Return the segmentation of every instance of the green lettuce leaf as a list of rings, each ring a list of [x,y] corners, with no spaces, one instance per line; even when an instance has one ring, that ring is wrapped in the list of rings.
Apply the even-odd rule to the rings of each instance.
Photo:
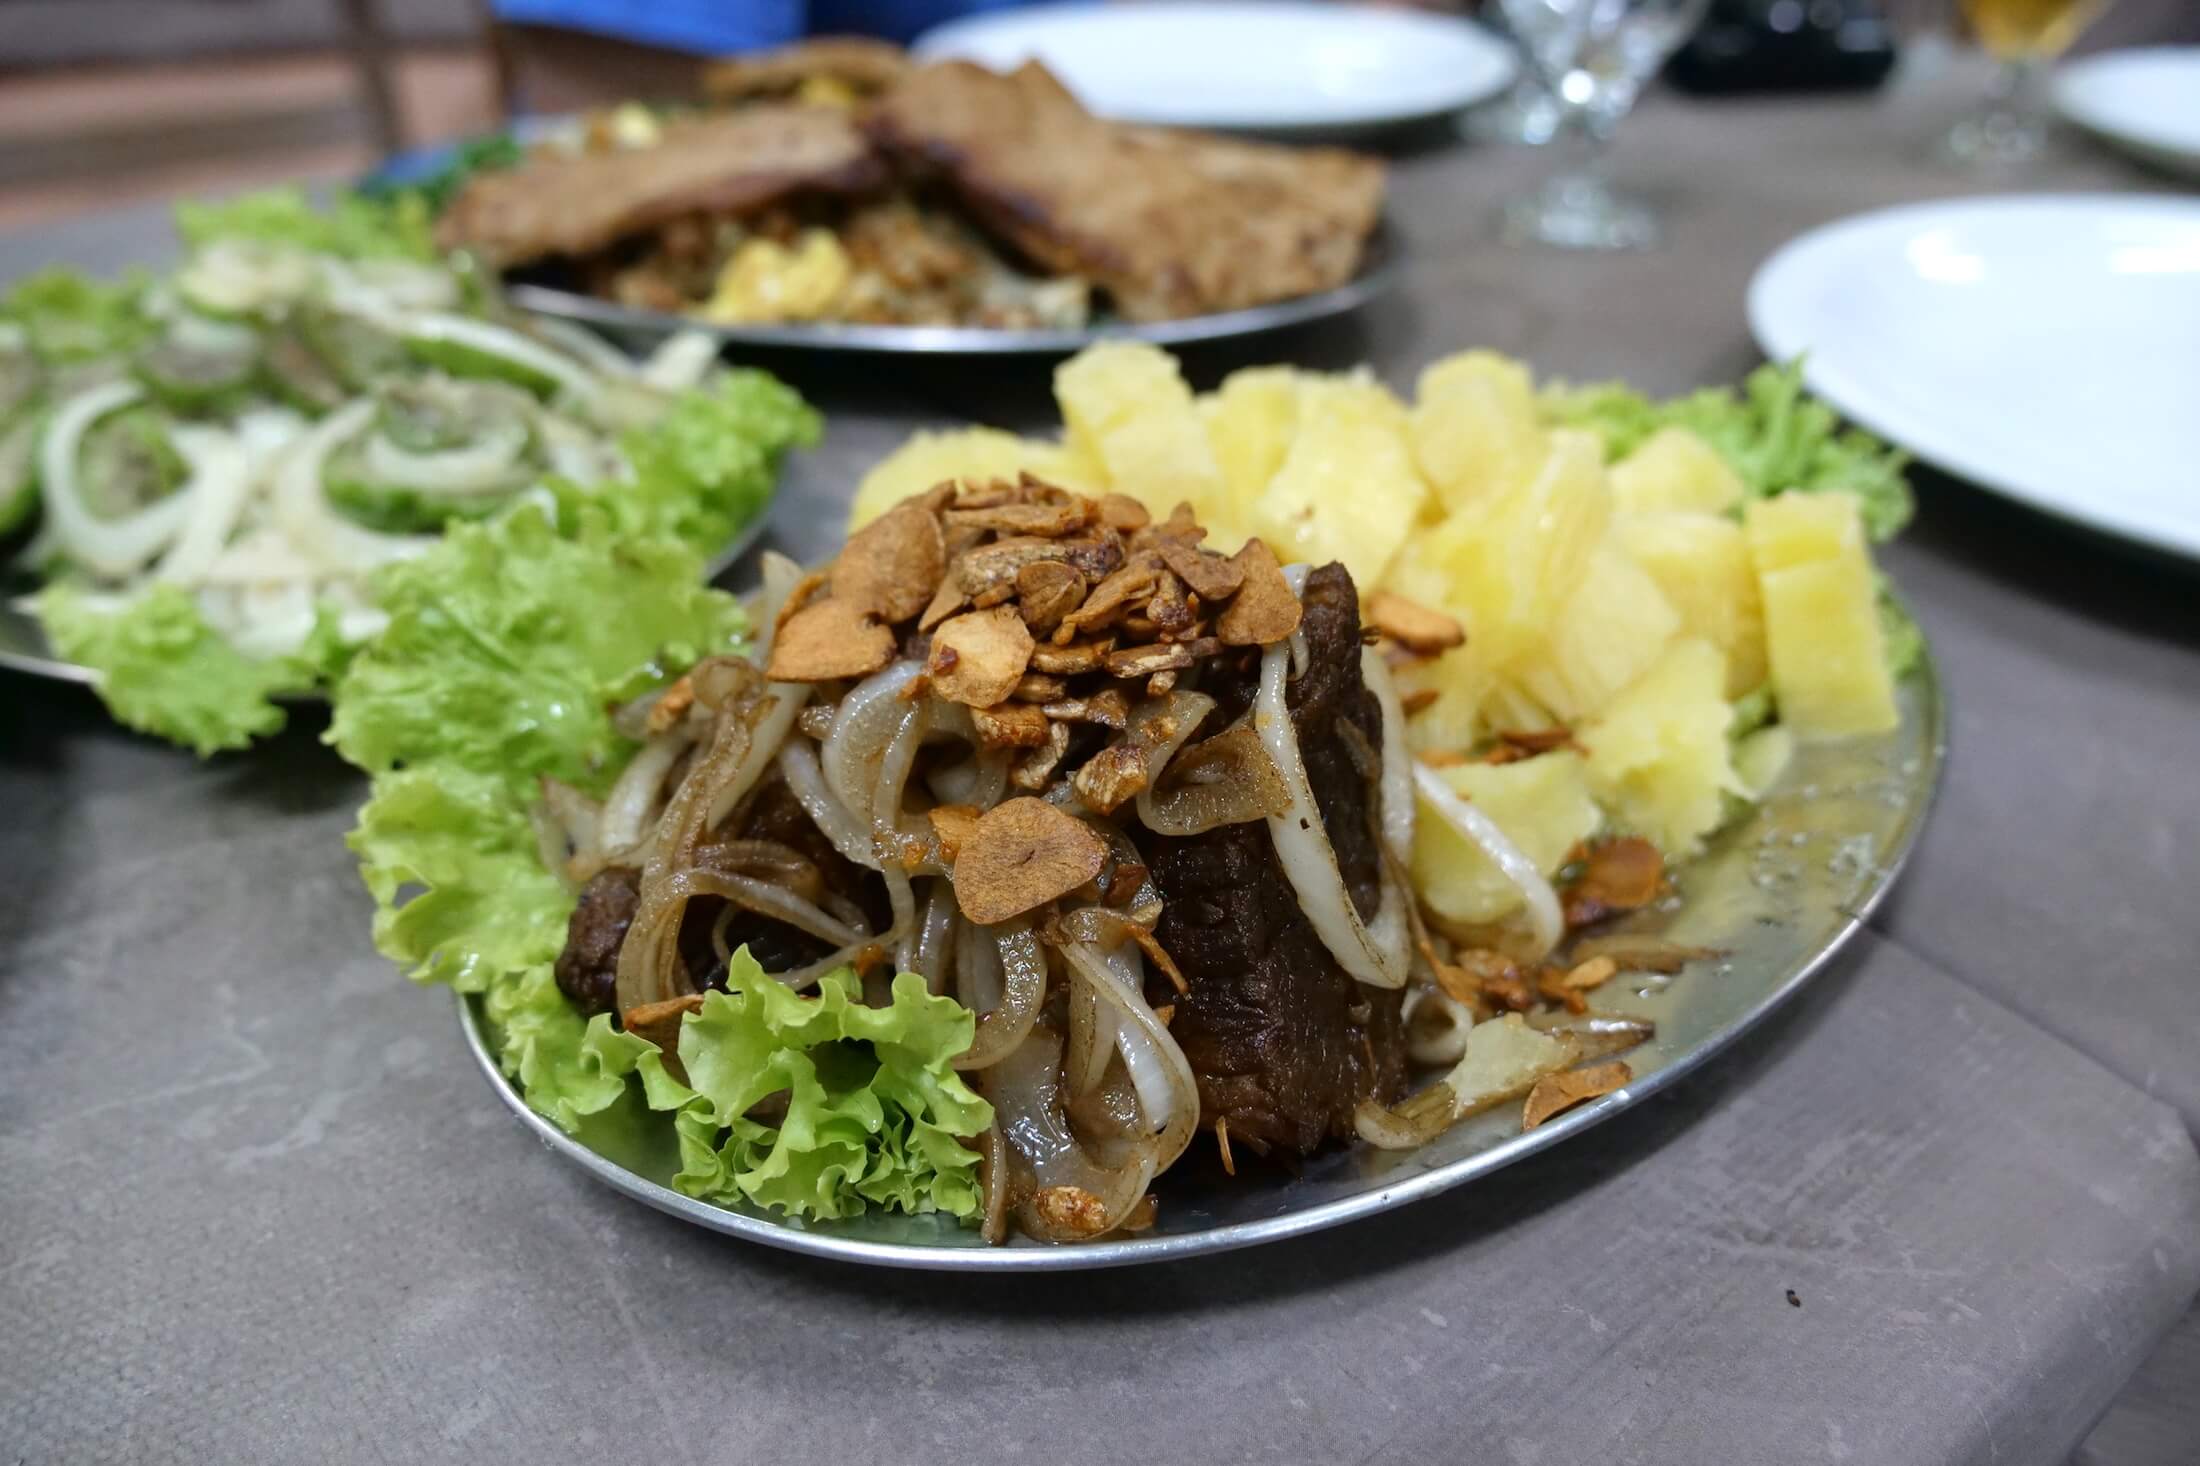
[[[36,356],[50,364],[74,363],[127,352],[146,338],[153,328],[141,308],[149,277],[135,270],[115,281],[99,281],[64,267],[51,267],[21,278],[0,301],[0,318],[20,323]]]
[[[301,249],[355,259],[388,258],[428,261],[435,259],[431,213],[424,200],[406,194],[377,199],[339,193],[324,207],[316,207],[300,189],[284,188],[251,193],[216,203],[183,202],[175,210],[176,231],[187,246],[194,249],[221,238],[241,238],[293,245]]]
[[[679,396],[656,423],[624,433],[620,444],[633,470],[632,481],[589,487],[562,485],[559,492],[567,502],[590,505],[604,513],[624,538],[670,538],[706,556],[717,552],[764,509],[783,457],[791,447],[815,445],[820,433],[820,417],[790,388],[764,372],[734,368],[708,386]]]
[[[1698,433],[1728,460],[1753,498],[1793,491],[1850,493],[1859,499],[1866,529],[1875,541],[1890,538],[1908,522],[1914,507],[1903,472],[1907,457],[1860,429],[1842,429],[1834,411],[1805,391],[1800,361],[1762,366],[1747,378],[1739,395],[1729,388],[1710,388],[1658,403],[1621,384],[1552,388],[1541,400],[1548,421],[1595,429],[1603,437],[1608,459],[1621,459],[1659,428],[1678,425]]]
[[[343,654],[330,614],[322,617],[306,647],[291,657],[255,660],[234,649],[203,617],[188,592],[163,583],[120,602],[59,583],[37,595],[33,606],[49,641],[61,656],[95,670],[97,691],[118,722],[187,746],[203,757],[241,747],[284,726],[286,714],[271,698],[307,689],[329,674]]]
[[[684,1164],[674,1183],[684,1194],[727,1203],[742,1201],[801,1217],[828,1219],[854,1215],[871,1206],[972,1217],[980,1204],[976,1154],[961,1142],[992,1124],[991,1108],[953,1071],[952,1061],[972,1040],[974,1016],[949,998],[930,996],[921,977],[904,973],[895,978],[889,1007],[867,1008],[852,970],[826,976],[814,997],[797,994],[766,975],[744,947],[732,956],[726,991],[705,994],[700,1009],[684,1019],[676,1050],[687,1081],[672,1078],[654,1047],[633,1036],[593,1030],[588,1047],[601,1072],[638,1071],[651,1107],[672,1110]],[[787,1107],[775,1126],[748,1117],[759,1100],[785,1092]]]
[[[591,790],[606,786],[633,746],[612,728],[607,708],[676,676],[697,659],[733,647],[746,622],[733,599],[704,585],[697,558],[674,545],[618,539],[600,522],[564,538],[539,507],[529,503],[494,521],[452,525],[437,548],[379,571],[371,592],[391,623],[353,664],[336,693],[330,738],[346,758],[367,771],[458,769],[501,781],[525,807],[546,774]]]
[[[528,813],[544,775],[601,789],[634,746],[611,727],[610,706],[675,677],[701,656],[734,648],[746,622],[733,598],[703,586],[695,557],[673,546],[618,544],[600,518],[563,537],[535,505],[485,523],[457,525],[432,551],[381,571],[373,589],[391,622],[336,682],[328,740],[373,777],[372,792],[349,839],[376,907],[376,946],[416,979],[482,994],[507,1066],[534,1107],[567,1127],[615,1100],[625,1081],[604,1082],[600,1060],[583,1055],[586,1025],[549,978],[574,898],[542,864]]]

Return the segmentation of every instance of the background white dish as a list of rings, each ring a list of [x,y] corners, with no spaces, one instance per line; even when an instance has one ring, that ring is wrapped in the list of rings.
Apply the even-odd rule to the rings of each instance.
[[[2162,167],[2200,178],[2200,47],[2152,47],[2104,53],[2069,64],[2055,74],[2052,91],[2055,108],[2066,120]]]
[[[2200,559],[2200,201],[2161,196],[2070,195],[1986,198],[1907,206],[1838,221],[1788,242],[1755,273],[1747,299],[1751,328],[1766,355],[1782,360],[1802,353],[1808,385],[1852,419],[1947,470],[2055,515]]]
[[[1328,133],[1362,130],[1437,116],[1502,93],[1518,67],[1512,47],[1466,21],[1402,10],[1320,4],[1188,0],[1165,4],[1072,4],[983,13],[937,27],[912,47],[923,60],[960,56],[1004,71],[1036,56],[1099,114],[1138,122],[1267,132]]]

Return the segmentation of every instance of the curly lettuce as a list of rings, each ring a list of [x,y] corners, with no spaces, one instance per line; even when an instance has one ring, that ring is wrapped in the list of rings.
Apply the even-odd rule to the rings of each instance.
[[[0,300],[0,319],[20,325],[33,354],[47,365],[68,365],[126,353],[144,341],[153,331],[153,323],[142,308],[150,277],[136,270],[115,281],[99,281],[65,267],[56,266],[37,271],[17,281]]]
[[[588,487],[563,485],[562,497],[594,504],[626,538],[673,540],[705,555],[717,552],[765,508],[782,458],[791,448],[813,446],[820,437],[821,417],[792,389],[763,371],[733,368],[703,387],[681,394],[653,424],[625,432],[619,445],[631,468],[630,479]]]
[[[605,516],[589,511],[569,537],[536,505],[487,523],[455,525],[435,550],[382,571],[374,589],[391,622],[337,683],[329,741],[374,779],[350,842],[375,905],[374,942],[412,977],[478,995],[503,1067],[535,1110],[569,1130],[617,1102],[634,1081],[679,1134],[684,1165],[677,1183],[688,1194],[823,1219],[877,1205],[971,1216],[977,1207],[976,1155],[960,1142],[990,1124],[990,1111],[953,1073],[950,1060],[971,1042],[972,1015],[908,978],[897,982],[891,1007],[863,1008],[848,977],[829,978],[815,998],[799,996],[737,959],[728,992],[709,994],[681,1028],[675,1068],[646,1040],[580,1014],[558,990],[552,972],[575,898],[542,863],[529,813],[545,776],[601,792],[635,749],[611,724],[614,705],[668,682],[704,656],[736,649],[747,624],[736,602],[702,583],[694,554],[674,544],[626,540]],[[787,1090],[786,1116],[770,1126],[747,1116],[759,1098]]]
[[[251,193],[219,202],[182,202],[175,209],[176,232],[188,247],[197,248],[218,239],[250,239],[353,259],[398,259],[428,261],[435,259],[431,212],[425,200],[403,193],[379,199],[340,193],[318,207],[300,189],[282,188]]]
[[[274,699],[307,690],[330,675],[345,653],[335,634],[333,616],[324,615],[306,645],[292,656],[264,659],[245,656],[209,624],[188,592],[165,583],[125,598],[97,594],[66,583],[48,587],[35,598],[33,608],[58,655],[94,670],[96,690],[116,719],[129,727],[190,747],[202,757],[243,747],[284,727],[286,712]]]
[[[650,1107],[672,1112],[683,1163],[673,1185],[685,1194],[722,1203],[747,1203],[801,1217],[834,1220],[874,1207],[971,1217],[981,1205],[976,1154],[961,1142],[992,1124],[991,1108],[954,1072],[951,1061],[971,1043],[975,1016],[950,999],[929,994],[922,977],[897,975],[888,1007],[866,1007],[852,970],[827,975],[814,998],[796,993],[767,976],[744,947],[731,957],[726,991],[709,993],[682,1022],[676,1046],[683,1082],[649,1041],[612,1030],[607,1016],[592,1020],[586,1045],[605,1074],[640,1071]],[[751,1118],[750,1110],[772,1095],[785,1095],[785,1110],[773,1123]]]
[[[1624,385],[1556,386],[1543,393],[1542,410],[1551,422],[1594,429],[1603,437],[1608,460],[1623,458],[1661,427],[1682,426],[1704,438],[1733,467],[1751,498],[1787,492],[1847,491],[1859,500],[1866,530],[1876,542],[1890,538],[1910,520],[1914,505],[1903,473],[1908,458],[1859,428],[1842,429],[1835,411],[1806,392],[1800,361],[1761,366],[1746,379],[1740,393],[1725,387],[1709,388],[1666,401],[1655,401]]]

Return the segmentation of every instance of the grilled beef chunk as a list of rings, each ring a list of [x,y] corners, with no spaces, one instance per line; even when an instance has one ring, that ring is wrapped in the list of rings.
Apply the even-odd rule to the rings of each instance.
[[[1192,1065],[1201,1095],[1203,1125],[1226,1119],[1230,1136],[1304,1155],[1331,1137],[1350,1136],[1354,1106],[1371,1094],[1389,1100],[1402,1090],[1405,1065],[1400,993],[1360,985],[1340,968],[1302,911],[1278,860],[1265,821],[1230,825],[1184,840],[1140,834],[1141,851],[1166,902],[1157,935],[1185,975],[1190,991],[1180,997],[1159,977],[1148,994],[1157,1003],[1175,1003],[1170,1029]],[[1380,860],[1372,782],[1360,772],[1343,726],[1350,725],[1371,749],[1381,745],[1381,711],[1362,679],[1358,594],[1345,568],[1334,563],[1310,574],[1304,599],[1310,666],[1288,689],[1287,702],[1329,840],[1355,905],[1369,919],[1379,905]],[[1219,699],[1208,726],[1217,731],[1249,706],[1259,667],[1258,653],[1208,663],[1200,687]]]
[[[598,873],[582,890],[554,971],[559,987],[584,1014],[614,1010],[618,955],[639,904],[639,871],[615,866]],[[765,784],[722,833],[787,845],[817,866],[827,886],[863,906],[873,930],[880,930],[892,920],[882,878],[847,861],[815,825],[782,780]],[[754,912],[740,910],[729,921],[724,939],[729,952],[745,945],[766,971],[787,971],[823,958],[832,949],[815,936]],[[723,988],[726,974],[711,934],[727,903],[713,896],[691,899],[681,921],[680,950],[688,969],[702,988]],[[700,863],[713,865],[706,845]]]
[[[577,906],[569,919],[567,940],[553,971],[560,990],[586,1015],[614,1009],[618,954],[639,904],[639,872],[629,867],[608,867],[597,874],[582,888]]]

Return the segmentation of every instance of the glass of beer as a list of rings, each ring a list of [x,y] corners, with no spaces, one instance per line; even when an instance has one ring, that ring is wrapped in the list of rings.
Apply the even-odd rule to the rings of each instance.
[[[1945,141],[1948,153],[1965,162],[1996,165],[2025,162],[2038,156],[2045,148],[2046,126],[2038,96],[2040,76],[2046,65],[2063,53],[2106,6],[2108,0],[1960,0],[1967,27],[1996,64],[1996,75],[1981,109],[1957,123]]]

